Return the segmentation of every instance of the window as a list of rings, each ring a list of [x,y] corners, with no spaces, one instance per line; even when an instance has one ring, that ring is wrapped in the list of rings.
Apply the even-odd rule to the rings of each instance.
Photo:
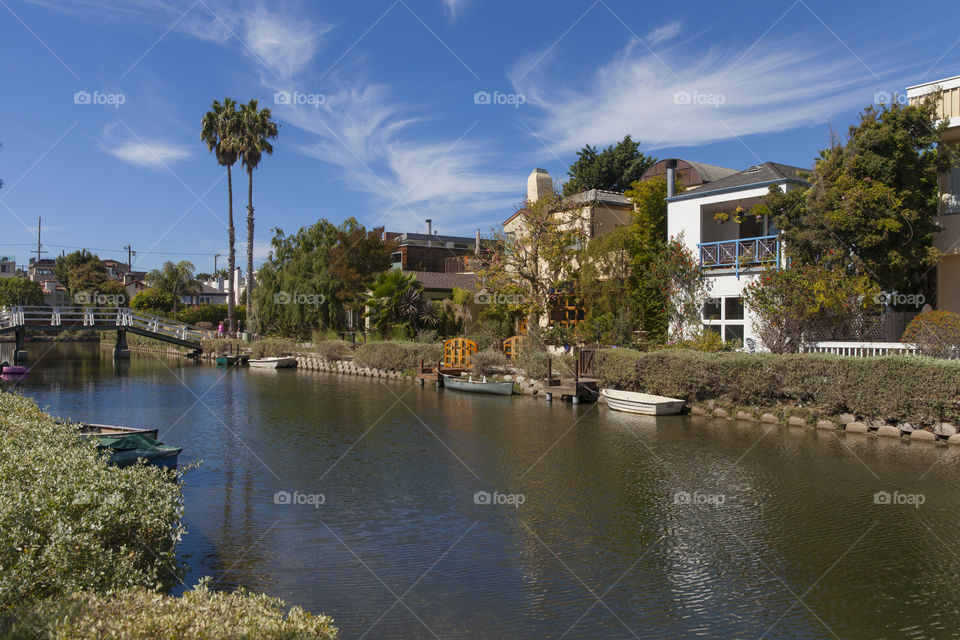
[[[744,325],[740,324],[727,324],[724,329],[724,340],[728,342],[736,342],[738,346],[742,346],[744,342]]]
[[[960,214],[960,167],[951,170],[947,177],[947,184],[948,192],[944,194],[945,208],[945,213],[950,214]]]
[[[711,333],[709,332],[715,333],[719,335],[721,332],[721,327],[718,325],[703,325],[703,329],[705,333]]]
[[[724,319],[729,320],[744,320],[744,307],[742,298],[738,297],[728,297],[724,299]]]
[[[707,298],[703,305],[703,320],[721,320],[721,299],[717,298]]]

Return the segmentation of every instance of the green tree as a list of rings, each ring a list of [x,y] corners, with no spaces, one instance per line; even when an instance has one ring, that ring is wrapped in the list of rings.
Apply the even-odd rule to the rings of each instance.
[[[363,300],[369,283],[375,274],[390,269],[392,262],[391,255],[396,247],[395,243],[386,241],[384,235],[384,227],[376,227],[368,231],[353,218],[349,218],[337,229],[337,244],[331,249],[330,262],[331,275],[340,283],[335,296],[345,308],[358,314],[363,308]]]
[[[133,298],[130,303],[131,308],[143,311],[167,313],[173,310],[174,306],[174,297],[170,292],[152,288],[139,291]]]
[[[222,104],[217,100],[212,101],[210,110],[202,117],[200,138],[206,145],[209,152],[213,152],[219,165],[226,167],[228,180],[228,242],[229,246],[227,288],[229,335],[234,335],[236,330],[235,317],[234,273],[236,265],[235,242],[235,230],[233,216],[232,177],[232,167],[238,159],[240,146],[239,141],[240,125],[236,102],[231,98],[225,97]]]
[[[254,207],[252,203],[253,183],[253,172],[259,165],[264,155],[272,155],[273,147],[270,141],[278,136],[278,125],[271,118],[272,114],[269,108],[258,109],[258,100],[252,98],[247,104],[241,105],[239,113],[239,138],[238,149],[242,166],[246,168],[248,177],[247,234],[246,315],[249,319],[253,316],[252,309],[253,297],[250,293],[253,288]]]
[[[399,330],[409,337],[414,336],[421,329],[436,326],[438,320],[437,309],[423,298],[423,287],[417,282],[415,274],[405,274],[399,270],[389,270],[376,275],[365,302],[369,310],[365,315],[373,319],[372,326],[383,334],[391,334]]]
[[[934,282],[928,275],[941,256],[931,243],[938,228],[935,218],[938,212],[938,176],[956,163],[956,151],[938,144],[943,124],[938,124],[937,107],[940,95],[934,94],[915,104],[903,105],[895,103],[880,109],[870,106],[861,113],[857,124],[850,127],[846,142],[834,140],[830,147],[821,151],[809,178],[811,185],[807,190],[785,193],[772,189],[765,202],[783,236],[785,249],[794,262],[803,265],[819,265],[855,276],[867,275],[886,291],[921,291],[933,300]]]
[[[58,282],[64,286],[73,299],[81,292],[91,293],[99,290],[100,286],[109,279],[108,271],[97,255],[92,253],[84,248],[66,255],[57,257],[54,274]]]
[[[0,278],[0,308],[9,308],[15,306],[38,306],[43,304],[43,289],[41,283],[31,281],[26,277]]]
[[[184,260],[176,263],[169,261],[164,263],[160,269],[151,270],[146,276],[146,281],[149,286],[159,291],[168,293],[173,296],[173,311],[176,312],[179,308],[181,296],[190,295],[199,290],[200,284],[194,276],[194,265],[189,261]]]
[[[639,149],[639,142],[634,142],[629,134],[616,144],[608,146],[605,150],[598,152],[596,148],[589,145],[584,146],[578,153],[578,158],[568,169],[569,180],[564,184],[563,195],[570,196],[586,190],[599,189],[621,192],[625,191],[633,183],[638,180],[649,167],[656,162],[655,158],[646,156]]]

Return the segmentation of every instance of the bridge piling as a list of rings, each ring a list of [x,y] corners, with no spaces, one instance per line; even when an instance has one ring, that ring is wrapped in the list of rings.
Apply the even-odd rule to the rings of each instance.
[[[28,357],[25,342],[26,332],[24,328],[15,329],[15,339],[14,362],[15,365],[22,365],[27,363]]]
[[[117,340],[114,349],[114,359],[125,359],[130,358],[130,351],[127,342],[126,331],[118,328],[117,333]]]

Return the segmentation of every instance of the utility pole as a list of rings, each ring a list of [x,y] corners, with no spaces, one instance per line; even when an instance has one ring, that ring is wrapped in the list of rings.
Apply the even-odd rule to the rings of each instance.
[[[214,278],[218,277],[217,265],[217,261],[219,257],[223,254],[215,254],[214,257]]]
[[[37,251],[36,249],[37,257],[36,259],[38,263],[41,258],[41,254],[45,253],[42,249],[41,237],[42,219],[41,217],[38,217],[38,238]]]
[[[135,255],[135,252],[132,252],[132,248],[130,244],[122,247],[128,251],[128,272],[132,272],[132,255]]]

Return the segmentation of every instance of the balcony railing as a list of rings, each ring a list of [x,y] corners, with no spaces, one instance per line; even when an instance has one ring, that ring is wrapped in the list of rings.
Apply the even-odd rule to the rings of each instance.
[[[749,267],[767,264],[780,265],[780,243],[776,235],[698,244],[699,258],[700,267],[704,269],[723,268],[733,268],[738,278],[741,271]]]

